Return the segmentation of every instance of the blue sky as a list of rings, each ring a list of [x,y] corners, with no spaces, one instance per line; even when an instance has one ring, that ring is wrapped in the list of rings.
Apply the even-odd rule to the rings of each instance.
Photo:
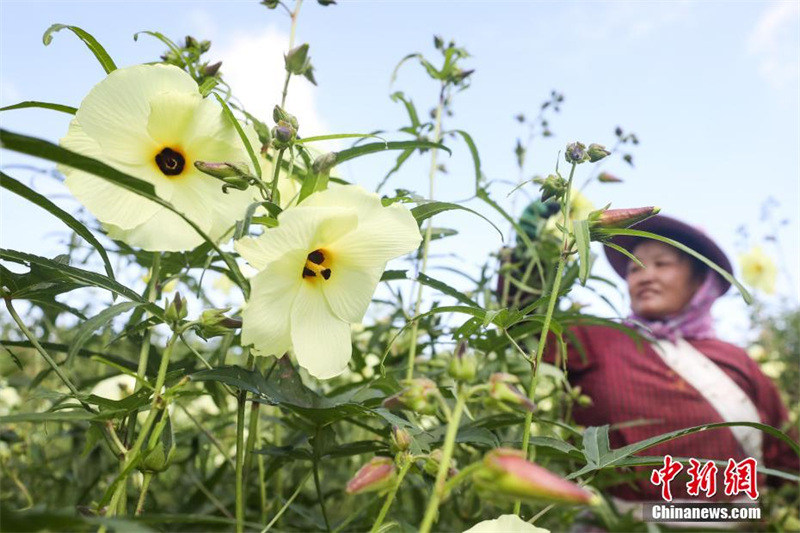
[[[571,140],[612,144],[616,125],[637,133],[642,143],[633,150],[635,169],[614,160],[605,169],[625,179],[625,184],[588,187],[586,194],[599,207],[611,201],[615,207],[659,205],[663,212],[699,225],[715,237],[734,260],[739,251],[736,228],[746,225],[755,243],[769,230],[760,222],[761,206],[771,195],[780,203],[776,217],[790,219],[780,234],[787,275],[780,278],[778,292],[796,302],[800,261],[800,4],[796,2],[346,2],[326,8],[306,0],[300,15],[296,42],[309,42],[319,87],[314,88],[300,80],[292,81],[288,108],[300,118],[302,135],[396,129],[407,124],[402,107],[389,100],[390,91],[404,90],[423,113],[434,104],[438,89],[414,64],[405,65],[393,87],[388,82],[396,62],[411,51],[433,56],[432,35],[453,39],[473,55],[464,66],[476,69],[471,89],[455,97],[455,116],[446,120],[445,127],[470,131],[479,148],[485,173],[498,199],[510,207],[505,182],[518,179],[512,150],[517,136],[524,134],[512,117],[520,112],[533,116],[553,88],[566,96],[561,112],[551,118],[555,139],[533,144],[528,174],[552,172],[559,149]],[[177,40],[187,34],[212,40],[211,57],[223,60],[222,72],[251,111],[264,116],[277,101],[290,20],[280,10],[269,11],[255,2],[44,2],[3,0],[0,4],[0,105],[38,99],[77,106],[91,87],[103,78],[103,70],[75,35],[59,32],[49,47],[42,46],[41,35],[52,22],[75,24],[94,34],[120,66],[155,60],[164,47],[151,37],[131,38],[139,30],[158,30]],[[0,237],[3,246],[50,256],[60,252],[59,222],[3,192]],[[456,227],[461,235],[436,243],[436,252],[458,256],[439,260],[473,272],[501,243],[496,233],[483,221],[461,214],[442,217],[436,225]],[[461,200],[474,191],[472,164],[465,147],[452,140],[453,156],[442,160],[449,172],[437,181],[436,199]],[[42,110],[17,110],[0,114],[3,128],[56,140],[66,132],[68,116]],[[340,167],[342,177],[373,188],[393,162],[393,157],[380,155]],[[735,296],[727,296],[714,311],[730,319],[719,329],[730,338],[746,324],[744,307]],[[419,158],[388,185],[427,192],[427,158]],[[66,208],[77,208],[64,189],[39,177],[33,183]],[[26,161],[3,151],[2,166]],[[6,169],[20,179],[30,180],[31,172]],[[613,277],[605,263],[596,272]]]

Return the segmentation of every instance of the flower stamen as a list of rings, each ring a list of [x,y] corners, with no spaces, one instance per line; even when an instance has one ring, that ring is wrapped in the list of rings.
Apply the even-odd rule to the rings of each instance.
[[[303,278],[321,276],[324,280],[328,280],[332,273],[331,269],[329,268],[327,258],[322,250],[317,249],[309,253],[307,257],[307,260],[303,268],[302,275]]]
[[[168,176],[175,176],[181,174],[185,166],[185,158],[181,153],[165,146],[155,157],[155,161],[161,172]]]

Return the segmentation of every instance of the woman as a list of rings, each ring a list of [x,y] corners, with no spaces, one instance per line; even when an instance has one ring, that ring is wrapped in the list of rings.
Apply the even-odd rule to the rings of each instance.
[[[701,262],[673,247],[655,240],[618,236],[613,242],[631,252],[645,265],[644,269],[619,252],[607,247],[606,254],[615,271],[627,281],[632,310],[629,325],[638,329],[648,340],[639,343],[624,332],[604,326],[580,326],[573,328],[574,338],[568,350],[567,368],[570,383],[581,388],[593,401],[592,406],[575,409],[575,421],[586,426],[611,425],[610,446],[617,448],[675,430],[725,421],[753,421],[786,430],[787,412],[774,385],[742,349],[716,338],[710,313],[713,302],[730,288],[730,284]],[[741,461],[752,456],[763,466],[797,472],[799,459],[786,444],[753,428],[733,427],[699,432],[647,449],[645,455]],[[638,224],[634,228],[668,237],[690,247],[732,273],[731,263],[717,244],[702,232],[673,218],[658,215]],[[661,501],[663,489],[649,480],[653,467],[642,467],[636,481],[611,488],[611,494],[624,500]],[[673,498],[702,502],[704,496],[691,498],[687,492],[686,477],[679,476],[670,484]],[[725,499],[723,469],[719,467],[716,499]],[[553,350],[548,351],[548,362],[560,364]]]

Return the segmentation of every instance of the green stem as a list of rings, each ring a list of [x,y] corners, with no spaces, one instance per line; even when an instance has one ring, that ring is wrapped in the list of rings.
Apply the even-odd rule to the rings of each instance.
[[[140,453],[150,430],[159,412],[166,407],[162,404],[163,398],[161,392],[165,382],[170,358],[176,341],[179,337],[179,332],[174,332],[168,342],[162,355],[154,389],[154,393],[149,412],[136,440],[126,455],[120,472],[112,482],[99,504],[98,509],[107,504],[112,498],[119,502],[123,491],[119,488],[124,486],[128,476],[139,460]],[[116,508],[113,504],[109,506],[109,513],[116,513]]]
[[[251,407],[249,417],[248,435],[244,454],[244,482],[246,485],[252,465],[253,453],[257,439],[259,428],[259,402],[251,402]]]
[[[266,533],[279,519],[285,511],[299,494],[308,478],[309,478],[312,472],[310,470],[306,475],[300,482],[297,487],[295,491],[267,525],[265,527],[260,533]]]
[[[281,104],[281,108],[284,108],[286,99],[288,92],[288,88],[290,80],[292,75],[290,71],[287,70],[286,75],[285,81],[283,86]],[[291,45],[290,48],[291,50]]]
[[[139,498],[137,504],[135,512],[135,516],[140,516],[143,511],[147,493],[151,480],[152,482],[153,474],[152,472],[146,472],[144,474],[142,486]]]
[[[455,440],[458,432],[460,419],[466,403],[467,396],[464,392],[459,390],[456,403],[448,426],[444,444],[442,457],[437,474],[435,483],[420,529],[420,533],[429,533],[436,518],[440,502],[445,493],[445,484],[455,446]]]
[[[266,496],[265,465],[264,456],[260,453],[257,458],[257,462],[259,481],[259,497],[260,495],[261,523],[266,522],[268,507],[267,494]]]
[[[401,468],[396,481],[395,484],[386,498],[377,518],[372,527],[370,533],[377,533],[391,507],[397,493],[405,476],[410,468],[413,464],[412,460],[409,458]]]
[[[75,386],[42,346],[31,331],[27,327],[18,315],[11,302],[11,298],[5,298],[5,303],[8,310],[14,320],[22,332],[41,355],[56,373],[72,394],[87,411],[94,413],[95,411],[86,403],[80,399],[77,389]]]
[[[243,483],[243,466],[244,444],[244,418],[246,391],[241,391],[238,397],[237,420],[237,428],[235,474],[236,478],[235,485],[235,499],[236,533],[242,533],[244,528],[244,506]]]
[[[412,323],[411,338],[411,344],[409,348],[409,356],[406,379],[410,381],[413,377],[417,346],[418,326],[418,321],[416,320]],[[433,138],[433,142],[437,143],[440,141],[441,131],[442,116],[445,98],[445,87],[443,86],[440,92],[440,96],[435,115],[435,126]],[[419,272],[425,274],[427,267],[429,246],[432,234],[432,220],[429,218],[426,222],[426,229],[422,246],[422,260],[421,267]],[[437,167],[437,160],[438,150],[433,148],[431,156],[431,163],[429,171],[429,200],[433,200],[434,196],[434,186]],[[423,283],[417,283],[417,292],[412,316],[416,317],[419,315],[422,302],[423,288]]]
[[[271,185],[270,200],[274,200],[278,189],[278,182],[280,170],[280,166],[285,149],[280,149],[276,158],[275,162],[273,179]]]
[[[316,491],[326,528],[329,533],[331,529],[327,513],[319,475],[319,458],[315,455],[313,465],[313,473]]]
[[[538,382],[538,373],[546,342],[550,329],[550,324],[558,297],[566,259],[566,253],[569,248],[569,236],[570,196],[574,173],[577,165],[573,163],[571,169],[565,196],[564,213],[564,228],[562,242],[562,251],[560,255],[557,268],[539,341],[535,360],[532,366],[532,373],[528,393],[529,399],[533,400]],[[526,412],[523,430],[522,448],[527,458],[529,453],[530,431],[532,420],[532,412]],[[514,508],[514,514],[519,514],[521,507],[521,501],[516,501]]]

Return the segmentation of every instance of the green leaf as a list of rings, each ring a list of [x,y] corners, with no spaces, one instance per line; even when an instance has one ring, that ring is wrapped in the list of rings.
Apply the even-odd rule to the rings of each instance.
[[[602,244],[611,248],[621,253],[626,256],[641,268],[646,268],[644,265],[637,257],[627,250],[620,246],[610,242],[603,242]]]
[[[471,136],[466,131],[460,130],[454,130],[455,132],[462,136],[470,151],[473,161],[475,169],[475,176],[476,192],[479,188],[479,186],[482,179],[481,162],[477,148]]]
[[[585,286],[589,275],[591,263],[590,240],[589,224],[588,220],[580,220],[574,222],[574,232],[575,240],[579,257],[579,277],[581,285]]]
[[[411,210],[412,214],[420,225],[425,220],[440,213],[453,210],[461,210],[469,212],[481,218],[490,224],[499,234],[502,240],[503,238],[502,231],[490,220],[483,215],[469,208],[454,203],[434,201],[431,201],[421,204]]]
[[[0,249],[0,258],[21,264],[34,265],[47,270],[53,271],[76,283],[80,286],[90,286],[103,288],[115,294],[146,306],[146,309],[156,316],[163,319],[164,310],[144,299],[137,293],[106,276],[67,265],[61,262],[26,253],[8,249]]]
[[[143,302],[130,301],[132,302],[123,302],[107,308],[82,324],[78,329],[72,341],[65,363],[70,363],[74,357],[83,346],[91,337],[95,330],[105,325],[118,315],[140,306],[143,305]]]
[[[43,108],[62,112],[74,115],[77,111],[77,108],[65,105],[44,102],[36,101],[24,101],[17,104],[7,106],[0,108],[0,111],[4,111],[16,109],[29,108]]]
[[[0,171],[0,186],[28,200],[49,212],[63,222],[71,229],[96,249],[101,256],[105,265],[105,269],[109,277],[114,279],[114,275],[110,260],[105,249],[89,230],[83,224],[42,195],[34,191],[15,179]]]
[[[336,164],[368,154],[389,150],[402,150],[422,148],[433,149],[440,149],[445,151],[451,155],[451,150],[442,144],[428,141],[416,140],[411,141],[396,141],[372,143],[355,146],[336,153]]]
[[[104,69],[107,74],[113,72],[117,68],[114,62],[103,47],[97,41],[91,34],[76,26],[60,24],[52,24],[45,32],[42,39],[45,46],[49,45],[52,42],[53,34],[64,29],[70,30],[83,41],[96,57]]]
[[[583,452],[587,460],[591,464],[598,465],[604,457],[609,454],[609,425],[604,425],[599,427],[590,427],[585,430],[583,437]]]
[[[605,236],[612,237],[616,235],[621,235],[646,238],[655,240],[669,244],[698,259],[714,270],[727,281],[736,287],[739,291],[747,304],[752,304],[753,299],[749,292],[729,273],[704,256],[685,245],[672,239],[644,231],[630,229],[612,228],[599,228],[594,231],[599,234]]]
[[[295,143],[299,144],[330,140],[350,138],[376,138],[386,142],[383,138],[373,134],[350,133],[350,134],[342,133],[344,134],[333,134],[318,136],[297,139]]]
[[[444,282],[426,275],[425,273],[420,273],[415,281],[435,289],[442,293],[452,297],[465,304],[476,308],[480,308],[479,304],[464,294]],[[381,281],[404,280],[409,280],[414,278],[407,278],[407,270],[388,270],[381,276]]]
[[[166,208],[175,213],[194,229],[201,237],[209,243],[220,256],[229,268],[235,280],[247,296],[249,292],[249,285],[232,256],[222,251],[217,244],[210,239],[197,224],[166,201],[156,195],[152,184],[119,171],[102,162],[66,149],[45,140],[14,133],[0,128],[0,146],[10,150],[70,166],[79,170],[83,170],[113,183],[129,191],[144,197]]]
[[[220,95],[214,93],[214,95],[222,107],[224,114],[232,124],[236,130],[243,144],[247,151],[257,177],[260,179],[262,175],[262,171],[256,155],[252,146],[241,125],[234,115],[225,101]]]
[[[787,443],[794,453],[800,455],[800,445],[787,435],[774,427],[756,422],[723,422],[691,427],[665,433],[604,453],[602,445],[598,443],[597,454],[592,448],[591,457],[587,456],[589,463],[586,467],[569,475],[568,480],[599,469],[615,466],[619,466],[623,459],[657,445],[688,435],[712,429],[740,426],[756,428]],[[596,429],[593,439],[596,441],[601,438],[602,428],[590,428],[586,430],[585,436],[592,429]],[[586,437],[584,441],[585,453],[587,448]]]

